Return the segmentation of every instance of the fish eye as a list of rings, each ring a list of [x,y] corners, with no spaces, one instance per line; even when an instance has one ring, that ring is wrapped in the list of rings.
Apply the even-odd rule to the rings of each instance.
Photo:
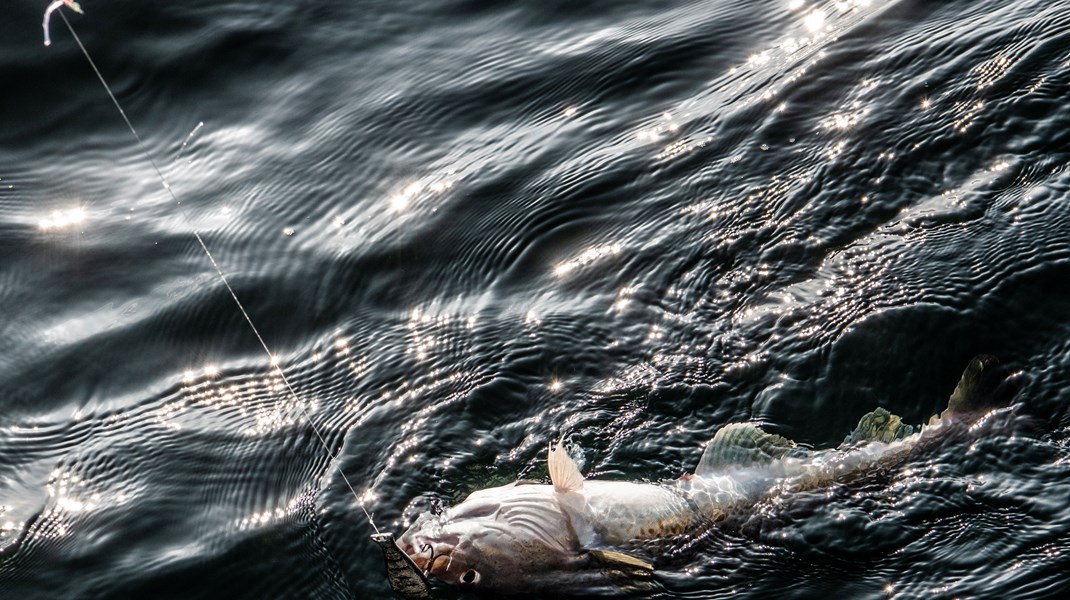
[[[460,577],[459,583],[463,585],[474,585],[478,584],[481,578],[479,572],[473,569],[469,569]]]

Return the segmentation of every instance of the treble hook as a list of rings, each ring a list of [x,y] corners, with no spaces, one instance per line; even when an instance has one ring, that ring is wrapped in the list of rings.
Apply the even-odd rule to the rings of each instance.
[[[430,557],[423,572],[424,576],[426,577],[430,576],[431,569],[433,568],[435,561],[443,556],[442,554],[436,555],[433,547],[430,543],[426,543],[419,547],[421,552],[430,552]],[[452,554],[449,555],[449,561],[447,565],[447,572],[452,562]]]
[[[424,577],[428,577],[435,559],[435,554],[433,546],[429,543],[425,543],[419,548],[421,552],[430,552],[430,557],[423,572]]]

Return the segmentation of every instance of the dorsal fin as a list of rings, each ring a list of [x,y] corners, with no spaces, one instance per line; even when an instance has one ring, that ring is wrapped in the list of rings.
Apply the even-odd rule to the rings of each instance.
[[[766,464],[783,457],[797,447],[795,443],[781,436],[763,431],[752,423],[731,423],[718,430],[713,439],[708,445],[703,454],[695,473],[699,475],[724,468],[749,466],[757,464]]]
[[[562,492],[574,491],[580,489],[583,485],[584,478],[580,471],[579,466],[565,450],[560,440],[548,450],[548,469],[555,491]]]
[[[904,438],[915,432],[913,427],[903,423],[900,417],[881,407],[879,407],[873,411],[863,416],[856,427],[844,440],[844,444],[869,441],[877,441],[887,443]]]

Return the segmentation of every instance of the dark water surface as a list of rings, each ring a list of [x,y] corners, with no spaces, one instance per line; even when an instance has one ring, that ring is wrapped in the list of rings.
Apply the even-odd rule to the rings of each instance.
[[[864,412],[881,405],[917,423],[942,407],[971,355],[992,352],[1022,374],[1015,410],[982,431],[882,479],[799,499],[754,539],[725,539],[659,575],[655,598],[1056,598],[1070,590],[1070,113],[1070,0],[411,2],[85,0],[71,20],[182,202],[167,195],[61,20],[52,19],[53,46],[41,46],[42,1],[10,0],[0,26],[0,598],[365,598],[389,594],[372,532],[338,471],[345,472],[382,528],[395,530],[436,501],[450,504],[474,489],[541,473],[547,440],[569,432],[597,477],[655,481],[693,469],[703,445],[725,423],[749,419],[815,448],[835,446]],[[194,237],[201,232],[299,396],[290,396]],[[338,459],[324,452],[305,416],[313,420]]]

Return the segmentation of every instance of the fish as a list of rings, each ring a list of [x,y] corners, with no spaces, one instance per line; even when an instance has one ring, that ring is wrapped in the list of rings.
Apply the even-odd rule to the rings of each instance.
[[[882,408],[867,413],[839,447],[814,451],[752,423],[731,423],[719,429],[705,449],[694,472],[679,479],[655,483],[587,479],[559,440],[547,449],[550,484],[525,481],[475,491],[448,511],[421,514],[396,542],[423,575],[463,590],[506,595],[544,595],[566,593],[614,593],[653,576],[659,541],[692,537],[719,528],[739,530],[762,502],[775,495],[798,492],[844,483],[906,462],[911,454],[969,429],[969,425],[1001,406],[1008,393],[1008,379],[995,356],[981,355],[971,360],[949,400],[947,408],[920,427],[907,426],[901,418]]]

